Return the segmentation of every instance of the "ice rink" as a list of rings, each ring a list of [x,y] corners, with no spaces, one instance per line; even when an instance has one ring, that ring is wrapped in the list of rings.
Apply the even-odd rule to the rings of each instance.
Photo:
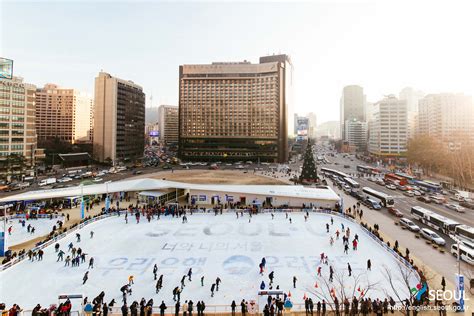
[[[149,224],[142,216],[140,223],[136,223],[134,216],[129,216],[127,225],[123,215],[102,220],[80,229],[82,240],[77,244],[75,234],[71,234],[60,242],[61,248],[68,254],[67,245],[71,242],[88,254],[86,262],[77,267],[65,267],[63,262],[56,262],[57,257],[53,246],[45,248],[44,261],[24,261],[0,273],[0,298],[9,306],[16,303],[25,309],[32,309],[38,302],[44,306],[56,303],[58,294],[82,294],[91,300],[104,289],[107,303],[114,297],[120,307],[122,299],[120,288],[128,282],[128,275],[134,275],[133,294],[128,299],[129,304],[134,300],[153,298],[157,306],[163,299],[168,306],[173,305],[172,290],[179,285],[182,277],[192,268],[192,282],[187,281],[180,300],[204,300],[207,305],[229,305],[234,298],[237,303],[244,299],[256,299],[263,279],[268,290],[268,275],[271,270],[275,272],[274,290],[277,284],[285,292],[291,291],[293,303],[303,303],[304,294],[318,302],[317,295],[327,295],[332,286],[338,294],[341,289],[336,280],[344,276],[344,290],[348,296],[359,296],[361,291],[365,291],[367,296],[383,298],[390,294],[397,300],[387,280],[384,267],[388,267],[395,279],[394,285],[400,295],[408,296],[407,288],[401,284],[398,261],[376,242],[366,235],[358,225],[334,215],[334,224],[330,224],[331,216],[326,214],[311,213],[306,223],[302,213],[290,213],[291,225],[283,213],[276,213],[273,221],[269,213],[253,215],[250,224],[248,214],[236,220],[236,214],[200,214],[188,215],[188,223],[184,224],[179,219],[162,216],[160,220],[154,219]],[[345,255],[341,237],[331,246],[329,240],[337,230],[341,231],[342,225],[350,228],[349,253]],[[156,295],[152,270],[155,262],[158,266],[158,275],[163,274],[163,289]],[[82,279],[91,256],[95,259],[94,268],[89,270],[89,280],[82,286]],[[211,298],[210,288],[217,276],[222,279],[219,291]],[[335,281],[325,287],[329,274],[329,265],[335,268]],[[259,273],[259,264],[263,256],[267,259],[266,270],[262,277]],[[357,233],[359,239],[358,250],[352,250],[352,240]],[[328,254],[328,265],[320,263],[320,253]],[[411,274],[409,283],[414,287],[417,283],[416,277]],[[366,265],[368,258],[372,263],[372,270],[367,272]],[[347,263],[352,266],[352,277],[348,276]],[[322,266],[322,277],[317,276],[318,266]],[[292,281],[294,275],[298,280],[294,290]],[[326,222],[330,225],[330,233],[326,233]],[[204,275],[204,287],[200,283],[200,277]],[[94,231],[94,238],[90,238],[90,230]]]
[[[12,246],[17,245],[39,237],[44,236],[50,233],[54,225],[58,228],[57,221],[62,219],[62,217],[53,217],[53,219],[45,218],[34,219],[30,219],[25,221],[25,226],[23,227],[20,221],[26,219],[20,218],[9,219],[6,224],[6,229],[7,245]],[[35,228],[35,232],[32,234],[26,231],[29,224]],[[8,235],[8,228],[12,225],[12,230],[11,235]]]

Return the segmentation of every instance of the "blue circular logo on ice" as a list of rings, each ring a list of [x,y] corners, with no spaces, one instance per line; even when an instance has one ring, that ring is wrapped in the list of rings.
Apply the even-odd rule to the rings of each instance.
[[[254,268],[254,263],[252,259],[246,256],[239,255],[235,255],[226,259],[223,263],[223,267],[225,271],[229,274],[234,275],[243,275],[247,273],[253,268]]]

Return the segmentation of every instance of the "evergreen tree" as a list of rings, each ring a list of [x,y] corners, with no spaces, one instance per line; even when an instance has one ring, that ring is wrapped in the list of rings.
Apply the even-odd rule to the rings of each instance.
[[[313,148],[312,144],[310,140],[308,140],[308,142],[304,155],[304,160],[301,174],[299,179],[301,184],[302,183],[314,183],[318,182],[317,171],[316,163],[315,162],[313,152]]]

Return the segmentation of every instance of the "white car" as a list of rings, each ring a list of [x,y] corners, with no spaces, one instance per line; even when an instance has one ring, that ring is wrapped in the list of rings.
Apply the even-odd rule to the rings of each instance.
[[[413,191],[409,190],[410,191],[405,191],[403,194],[407,196],[411,197],[415,196],[415,193]]]
[[[446,244],[446,241],[438,235],[438,234],[431,230],[426,228],[422,228],[424,229],[421,229],[421,234],[424,238],[433,242],[438,245],[443,246]]]
[[[68,182],[74,180],[72,178],[68,177],[64,177],[61,179],[57,181],[62,182]]]
[[[105,175],[105,173],[101,172],[100,172],[96,174],[96,177],[101,177]]]
[[[465,213],[465,209],[461,206],[456,204],[450,203],[445,205],[448,209],[450,209],[460,213]]]
[[[94,178],[93,181],[96,182],[100,182],[104,180],[101,178]]]
[[[244,169],[244,166],[240,165],[238,165],[234,168],[237,169]]]
[[[386,188],[393,190],[396,190],[396,186],[392,184],[388,184],[387,186],[386,184]]]
[[[400,224],[401,225],[406,227],[411,231],[416,232],[420,231],[420,227],[415,224],[414,222],[409,219],[405,218],[401,218],[399,222]]]
[[[421,196],[422,196],[422,193],[421,192],[417,190],[413,190],[414,196],[418,196],[416,197]]]

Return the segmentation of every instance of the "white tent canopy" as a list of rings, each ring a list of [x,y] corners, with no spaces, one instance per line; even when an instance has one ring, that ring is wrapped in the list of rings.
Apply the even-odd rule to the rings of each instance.
[[[153,197],[159,197],[165,194],[166,194],[166,192],[160,191],[142,191],[138,193],[138,194],[142,196]]]
[[[132,192],[169,190],[182,189],[223,192],[237,194],[250,194],[254,195],[288,197],[339,202],[340,198],[330,187],[320,187],[316,188],[292,185],[232,185],[210,184],[194,184],[147,178],[141,178],[139,179],[125,180],[121,181],[80,186],[57,189],[31,191],[5,197],[0,199],[0,203],[29,200],[40,200],[85,195],[83,196],[120,192]]]

